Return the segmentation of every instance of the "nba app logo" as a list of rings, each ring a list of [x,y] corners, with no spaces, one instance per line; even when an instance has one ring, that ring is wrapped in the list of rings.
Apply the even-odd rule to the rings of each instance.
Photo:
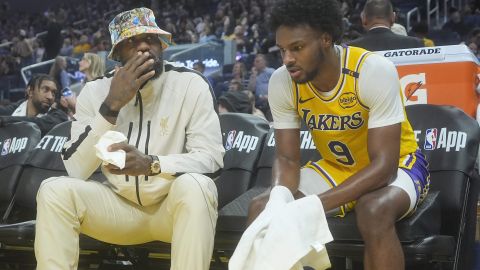
[[[8,154],[8,152],[10,147],[11,139],[8,139],[4,141],[1,153],[2,156]]]
[[[231,149],[232,149],[236,133],[236,130],[232,130],[228,133],[226,142],[225,146],[225,150],[227,151]]]
[[[424,147],[425,150],[433,150],[436,148],[437,140],[437,129],[435,128],[431,128],[433,129],[427,129],[426,131]]]

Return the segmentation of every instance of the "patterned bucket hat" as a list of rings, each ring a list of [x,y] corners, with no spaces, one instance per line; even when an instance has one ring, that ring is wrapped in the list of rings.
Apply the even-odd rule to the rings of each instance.
[[[109,29],[111,36],[112,48],[108,56],[111,59],[113,59],[113,53],[117,45],[122,41],[131,37],[142,34],[158,34],[162,44],[162,48],[165,49],[171,44],[171,33],[163,30],[158,27],[155,21],[155,17],[152,10],[142,7],[123,12],[115,16],[115,18],[109,23]]]

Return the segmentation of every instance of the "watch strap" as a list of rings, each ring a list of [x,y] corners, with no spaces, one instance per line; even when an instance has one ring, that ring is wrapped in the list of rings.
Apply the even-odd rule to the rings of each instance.
[[[109,106],[103,102],[102,103],[99,109],[99,113],[102,115],[106,117],[118,117],[119,111],[117,111],[111,110]]]

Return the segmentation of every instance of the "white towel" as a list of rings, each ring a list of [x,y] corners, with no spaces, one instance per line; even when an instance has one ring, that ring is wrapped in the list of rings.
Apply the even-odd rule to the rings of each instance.
[[[229,262],[229,270],[277,270],[302,269],[303,265],[315,267],[315,269],[325,269],[331,266],[324,244],[334,240],[329,230],[322,204],[319,198],[314,194],[295,201],[287,187],[277,186],[272,189],[269,201],[265,209],[247,229],[244,233],[236,249]]]
[[[112,164],[122,169],[125,167],[126,154],[124,150],[120,150],[111,152],[106,149],[111,145],[115,143],[126,142],[127,140],[124,134],[116,131],[107,131],[99,140],[95,146],[96,150],[96,156],[104,161],[104,164]]]

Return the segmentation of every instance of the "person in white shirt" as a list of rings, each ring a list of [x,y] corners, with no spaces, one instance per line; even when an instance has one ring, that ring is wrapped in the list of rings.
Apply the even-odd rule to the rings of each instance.
[[[78,97],[75,117],[77,121],[72,122],[71,140],[66,143],[62,156],[69,176],[50,178],[42,182],[37,197],[37,215],[35,249],[38,270],[76,269],[78,264],[79,246],[79,232],[105,242],[129,245],[158,240],[172,243],[171,269],[177,270],[192,269],[208,270],[211,259],[217,215],[217,193],[214,181],[203,174],[215,172],[223,167],[223,157],[224,151],[219,121],[208,82],[199,74],[183,67],[179,67],[162,60],[162,51],[170,44],[171,34],[157,27],[152,10],[144,8],[137,8],[117,15],[109,25],[113,47],[109,57],[124,64],[115,69],[114,75],[88,82]],[[109,151],[123,150],[126,154],[124,169],[111,164],[102,165],[102,160],[95,155],[95,145],[108,130],[123,133],[128,141],[111,145]],[[108,181],[104,184],[87,180],[100,165]]]

